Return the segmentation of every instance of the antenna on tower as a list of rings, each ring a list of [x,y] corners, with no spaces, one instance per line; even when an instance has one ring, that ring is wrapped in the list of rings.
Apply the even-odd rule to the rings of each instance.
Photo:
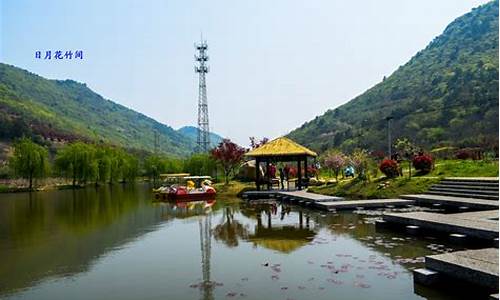
[[[207,66],[207,62],[209,58],[207,54],[208,46],[207,42],[203,40],[202,32],[201,34],[201,39],[200,43],[195,44],[195,48],[197,52],[195,56],[195,60],[197,64],[195,67],[195,72],[199,74],[199,84],[198,107],[198,126],[197,141],[198,151],[207,152],[210,146],[209,119],[208,114],[208,107],[206,85],[206,75],[209,71],[209,67]]]

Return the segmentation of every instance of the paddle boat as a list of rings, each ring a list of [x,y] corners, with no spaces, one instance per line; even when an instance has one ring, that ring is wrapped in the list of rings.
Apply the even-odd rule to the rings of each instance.
[[[211,176],[185,176],[181,178],[184,183],[185,181],[185,185],[178,183],[170,185],[166,185],[159,188],[153,190],[156,199],[163,200],[167,200],[171,201],[182,202],[205,200],[211,200],[215,199],[216,191],[211,185]]]

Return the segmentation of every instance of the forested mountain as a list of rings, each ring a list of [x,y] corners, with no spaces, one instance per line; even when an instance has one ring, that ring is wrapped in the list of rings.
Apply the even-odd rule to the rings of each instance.
[[[193,126],[186,126],[179,128],[177,131],[185,136],[189,138],[190,138],[195,144],[197,140],[198,128]],[[210,132],[210,141],[211,147],[216,147],[223,139],[224,138],[217,134],[216,133]]]
[[[392,116],[392,134],[394,138],[407,137],[417,144],[428,148],[440,145],[475,146],[489,144],[496,145],[498,138],[499,97],[498,90],[498,42],[498,1],[494,1],[477,8],[455,20],[423,50],[419,52],[407,63],[399,68],[390,76],[364,93],[341,106],[331,110],[291,132],[288,136],[320,152],[334,146],[347,151],[357,147],[373,150],[386,150],[387,132],[387,117]]]
[[[154,150],[154,131],[159,132],[159,151],[178,156],[189,154],[194,148],[194,142],[170,127],[160,123],[142,114],[106,99],[91,90],[84,84],[69,80],[49,80],[11,65],[0,63],[0,139],[9,140],[25,135],[47,141],[64,141],[83,140],[113,144],[135,149]]]

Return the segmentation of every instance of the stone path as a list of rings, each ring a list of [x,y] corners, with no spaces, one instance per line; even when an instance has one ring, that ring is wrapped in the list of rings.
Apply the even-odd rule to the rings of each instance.
[[[424,229],[452,234],[463,234],[469,237],[492,240],[498,237],[499,231],[498,227],[499,225],[498,220],[492,220],[498,217],[498,210],[493,211],[477,212],[468,213],[446,214],[423,212],[395,213],[386,213],[382,216],[384,221],[390,223],[396,223],[406,225],[418,226],[419,228]]]
[[[498,276],[499,270],[498,266],[499,260],[499,251],[495,248],[484,248],[486,249],[460,251],[436,255],[425,256],[425,267],[431,270],[450,277],[466,281],[476,285],[484,287],[492,290],[498,292]]]
[[[485,210],[498,209],[499,205],[499,201],[473,198],[448,196],[425,194],[416,194],[414,195],[405,195],[401,196],[402,199],[415,200],[417,204],[439,204],[447,206],[453,206],[458,207],[462,206],[467,207],[473,209],[481,209]]]
[[[314,203],[314,206],[321,209],[330,211],[335,210],[345,210],[361,208],[378,208],[390,206],[400,206],[411,205],[415,202],[411,200],[395,199],[369,199],[367,200],[350,200],[344,201],[324,202]]]

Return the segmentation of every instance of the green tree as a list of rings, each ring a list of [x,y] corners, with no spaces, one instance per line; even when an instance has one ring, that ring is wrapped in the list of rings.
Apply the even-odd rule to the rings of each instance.
[[[137,176],[139,169],[139,162],[137,158],[131,154],[127,153],[123,153],[122,156],[121,173],[123,182],[127,182],[134,181]]]
[[[190,157],[184,161],[184,170],[192,175],[196,175],[200,176],[207,175],[213,176],[216,172],[217,162],[208,154],[202,153],[200,154],[194,154]]]
[[[9,161],[9,165],[13,170],[16,175],[29,180],[29,189],[32,190],[33,186],[33,178],[41,178],[47,174],[49,168],[48,157],[48,151],[43,147],[34,143],[31,139],[23,138],[14,143],[14,153]]]
[[[72,178],[72,185],[76,186],[77,182],[81,184],[85,184],[90,180],[96,178],[96,174],[98,173],[98,164],[96,159],[96,150],[94,146],[81,142],[76,142],[66,146],[60,151],[57,153],[56,160],[56,166],[59,171],[68,178]]]
[[[107,148],[108,147],[99,147],[96,151],[96,155],[95,157],[97,165],[97,170],[95,180],[96,185],[100,182],[105,183],[109,177],[110,176],[111,162],[110,154]]]
[[[144,167],[146,174],[149,178],[153,180],[153,184],[156,188],[157,182],[160,176],[160,174],[166,171],[166,160],[162,157],[158,155],[150,155],[145,159],[144,163]]]

